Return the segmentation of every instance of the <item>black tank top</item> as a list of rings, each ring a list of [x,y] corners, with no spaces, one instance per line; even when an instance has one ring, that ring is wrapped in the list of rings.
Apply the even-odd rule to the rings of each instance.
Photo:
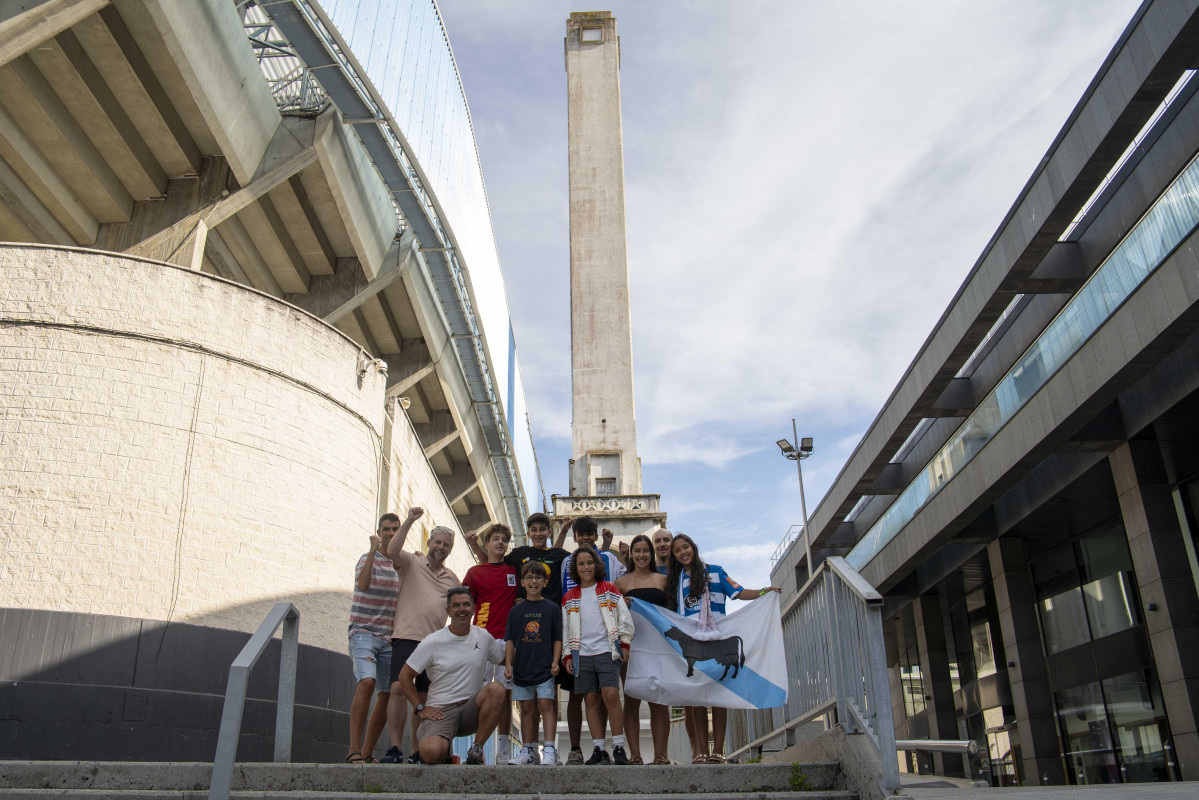
[[[653,587],[634,588],[625,593],[628,597],[639,599],[654,605],[662,607],[666,607],[666,595],[663,590]]]

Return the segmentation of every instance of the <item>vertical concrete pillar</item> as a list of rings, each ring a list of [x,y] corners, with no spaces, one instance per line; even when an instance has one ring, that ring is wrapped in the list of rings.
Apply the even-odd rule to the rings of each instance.
[[[1022,779],[1026,785],[1038,785],[1047,777],[1050,784],[1065,784],[1057,732],[1057,725],[1038,628],[1034,585],[1021,540],[1015,536],[995,539],[987,546],[996,605],[1006,661],[1015,665],[1007,668],[1017,726],[1013,743],[1020,746],[1020,767]]]
[[[635,424],[619,71],[620,53],[615,18],[607,11],[573,13],[568,20],[565,50],[568,91],[568,130],[572,364],[572,456],[570,495],[594,493],[593,479],[616,479],[617,495],[641,494],[640,466],[637,456]]]
[[[926,698],[926,714],[929,726],[929,739],[957,739],[957,727],[952,685],[949,670],[949,661],[940,601],[936,594],[928,594],[916,598],[913,603],[915,629]],[[960,777],[964,776],[963,760],[959,754],[934,753],[934,767],[936,774]]]
[[[1175,756],[1184,780],[1199,780],[1199,604],[1160,449],[1156,441],[1128,441],[1110,454],[1109,459],[1128,540],[1144,618],[1174,744]]]

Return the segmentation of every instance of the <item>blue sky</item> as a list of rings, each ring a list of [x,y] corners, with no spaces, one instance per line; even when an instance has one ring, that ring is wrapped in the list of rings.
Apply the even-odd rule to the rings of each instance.
[[[800,514],[794,464],[781,458],[774,441],[791,435],[792,416],[817,448],[804,465],[809,512],[815,508],[942,312],[1137,7],[1135,0],[973,0],[969,2],[643,2],[604,3],[617,17],[622,49],[622,94],[638,434],[645,492],[660,492],[671,530],[694,536],[706,560],[723,564],[736,580],[753,587],[768,583],[771,553]],[[440,5],[470,105],[517,341],[537,450],[547,493],[566,493],[570,441],[569,271],[563,34],[570,11],[595,9],[557,2],[442,1]]]

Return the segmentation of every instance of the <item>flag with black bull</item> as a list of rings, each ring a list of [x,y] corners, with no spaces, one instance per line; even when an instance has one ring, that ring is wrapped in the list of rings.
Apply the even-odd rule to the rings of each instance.
[[[631,609],[636,629],[625,680],[625,691],[631,696],[664,704],[753,709],[773,708],[785,704],[787,696],[787,674],[780,615],[779,594],[771,592],[716,620],[719,636],[706,632],[698,639],[699,616],[685,617],[638,599],[632,600]]]

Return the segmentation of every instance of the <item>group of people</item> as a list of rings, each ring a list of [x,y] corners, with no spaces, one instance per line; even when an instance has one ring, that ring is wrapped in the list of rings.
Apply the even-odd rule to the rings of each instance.
[[[404,519],[385,513],[357,565],[349,628],[349,645],[357,686],[351,709],[349,763],[373,763],[375,746],[386,723],[392,744],[381,761],[402,764],[401,739],[412,706],[409,763],[446,763],[454,737],[474,735],[465,763],[485,764],[483,745],[498,728],[496,763],[557,765],[557,688],[568,692],[567,723],[570,745],[566,764],[642,764],[639,737],[640,699],[625,695],[622,706],[620,686],[636,630],[627,604],[635,597],[686,616],[723,617],[726,599],[753,599],[778,588],[742,589],[720,566],[703,562],[693,539],[659,528],[611,551],[612,532],[604,529],[602,545],[597,523],[590,517],[566,520],[551,547],[552,525],[546,514],[534,513],[526,522],[527,545],[508,551],[512,532],[499,522],[465,536],[479,561],[461,580],[444,564],[454,545],[455,531],[443,526],[432,528],[424,554],[404,549],[409,532],[424,510],[412,507]],[[713,748],[709,747],[708,708],[686,707],[686,723],[694,764],[723,762],[726,710],[711,709]],[[649,701],[655,764],[668,764],[669,707]],[[511,701],[520,703],[520,749],[511,754]],[[585,760],[580,744],[584,709],[594,749]],[[577,548],[572,552],[562,547],[571,531]],[[539,749],[538,722],[545,732]]]

